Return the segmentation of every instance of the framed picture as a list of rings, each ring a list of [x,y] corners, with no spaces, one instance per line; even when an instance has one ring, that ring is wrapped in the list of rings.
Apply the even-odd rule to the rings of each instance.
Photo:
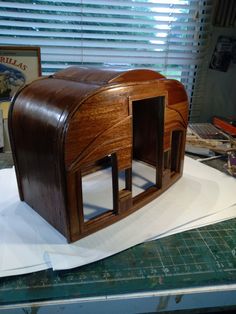
[[[232,59],[233,61],[233,46],[234,42],[233,38],[225,36],[219,36],[210,62],[209,68],[215,70],[217,70],[223,72],[227,72],[231,62]]]
[[[6,119],[8,114],[8,110],[11,99],[18,90],[18,89],[36,79],[41,75],[41,68],[40,47],[27,47],[5,46],[0,46],[0,108],[3,112],[3,119]]]

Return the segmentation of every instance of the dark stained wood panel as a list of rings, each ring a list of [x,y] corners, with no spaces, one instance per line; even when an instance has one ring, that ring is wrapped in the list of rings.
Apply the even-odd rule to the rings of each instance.
[[[187,125],[188,103],[186,93],[182,84],[174,80],[169,80],[153,70],[140,70],[120,71],[73,67],[58,72],[54,75],[35,81],[18,92],[12,103],[9,114],[9,129],[20,197],[67,238],[68,242],[74,241],[113,223],[125,217],[157,197],[182,176],[185,139]],[[84,220],[82,177],[91,172],[96,171],[109,164],[112,168],[112,183],[113,209],[87,221]],[[134,157],[153,167],[156,172],[156,178],[153,185],[137,196],[132,196],[132,161]],[[118,176],[122,170],[125,174],[125,187],[119,189]]]

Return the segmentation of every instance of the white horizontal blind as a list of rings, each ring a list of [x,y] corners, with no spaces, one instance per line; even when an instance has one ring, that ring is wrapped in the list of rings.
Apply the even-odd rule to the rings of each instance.
[[[210,18],[211,6],[210,1],[184,0],[85,0],[78,1],[66,0],[39,1],[25,0],[18,1],[11,0],[7,1],[0,1],[0,45],[32,45],[41,47],[42,72],[45,76],[66,67],[73,65],[118,67],[127,68],[150,68],[160,72],[168,77],[182,81],[186,88],[191,102],[193,94],[195,77],[199,63],[201,59],[206,41],[207,26]],[[190,106],[193,116],[195,110]]]

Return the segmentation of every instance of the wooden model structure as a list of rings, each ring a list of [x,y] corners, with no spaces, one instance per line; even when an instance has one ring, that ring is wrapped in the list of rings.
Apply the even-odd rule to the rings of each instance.
[[[187,96],[184,88],[180,82],[168,79],[153,70],[140,70],[120,71],[71,67],[52,76],[37,80],[22,89],[14,98],[9,112],[9,129],[20,197],[66,237],[69,242],[74,241],[113,223],[137,210],[158,196],[178,179],[182,175],[188,112]],[[87,221],[84,219],[82,177],[107,165],[111,165],[112,180],[113,208]],[[132,162],[135,158],[153,168],[155,172],[155,182],[140,194],[132,196]],[[125,186],[120,190],[118,178],[121,171],[125,174]]]

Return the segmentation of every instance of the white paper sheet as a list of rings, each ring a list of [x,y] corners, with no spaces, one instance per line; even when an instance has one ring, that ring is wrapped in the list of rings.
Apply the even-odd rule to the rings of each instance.
[[[186,231],[193,229],[211,225],[223,221],[232,219],[236,217],[236,205],[234,205],[227,208],[220,210],[214,214],[212,214],[206,217],[200,218],[196,221],[190,222],[184,225],[171,230],[166,232],[162,234],[149,239],[146,241],[151,241],[159,239],[168,236],[178,233]]]
[[[107,257],[142,242],[152,239],[165,236],[215,222],[236,217],[236,180],[218,171],[186,157],[183,177],[158,198],[124,219],[110,226],[72,244],[67,244],[65,238],[61,235],[43,219],[28,206],[24,203],[19,201],[14,171],[13,169],[0,170],[0,277],[26,273],[46,269],[51,267],[56,270],[77,267]],[[86,187],[84,193],[88,194],[87,203],[90,210],[95,197],[100,199],[103,206],[107,199],[106,182],[111,177],[105,172],[97,172],[96,174],[88,176],[82,184]],[[134,171],[137,175],[134,190],[136,194],[142,190],[142,186],[147,184],[153,173],[152,169],[147,169],[144,164],[134,164]],[[104,197],[99,196],[99,188],[103,190]],[[111,206],[108,200],[107,207]]]

